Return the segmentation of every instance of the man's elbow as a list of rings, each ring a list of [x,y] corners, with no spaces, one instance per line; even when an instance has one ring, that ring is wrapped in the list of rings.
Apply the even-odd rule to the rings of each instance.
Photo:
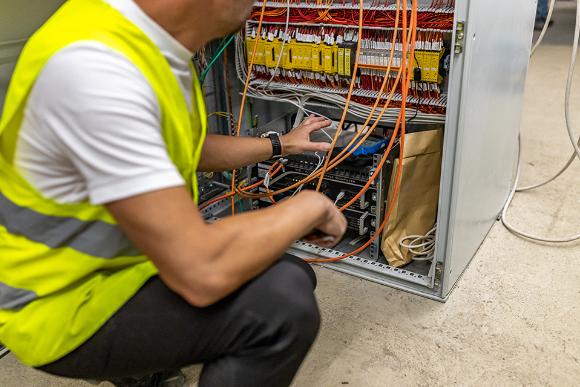
[[[229,294],[232,289],[231,283],[224,276],[217,274],[211,274],[195,280],[195,286],[190,286],[182,292],[182,297],[191,305],[195,307],[202,308],[208,307],[218,302]]]

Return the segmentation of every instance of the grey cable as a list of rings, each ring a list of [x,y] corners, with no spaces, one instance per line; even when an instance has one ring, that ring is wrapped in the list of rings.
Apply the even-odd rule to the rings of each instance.
[[[275,69],[274,69],[271,77],[265,85],[261,86],[261,88],[266,89],[267,89],[275,77],[277,72],[278,72],[284,53],[289,27],[290,17],[290,0],[287,0],[287,10],[286,15],[285,30],[283,38],[284,38],[282,44],[280,53]]]
[[[580,38],[580,0],[576,0],[576,22],[574,36],[574,40],[566,87],[565,104],[565,114],[567,130],[570,141],[574,148],[574,155],[580,159],[580,140],[576,141],[576,134],[571,124],[571,91],[575,70],[578,51],[578,45]],[[580,240],[580,234],[559,238],[548,238],[531,234],[520,230],[511,225],[507,219],[507,213],[516,193],[521,171],[521,136],[519,137],[518,152],[518,164],[515,184],[503,210],[501,216],[501,220],[503,224],[509,231],[518,236],[535,241],[549,243],[567,243]],[[555,177],[550,180],[555,180]]]
[[[539,183],[517,188],[515,192],[524,192],[536,189],[544,186],[549,184],[557,179],[568,170],[573,163],[577,157],[575,150],[572,154],[565,165],[554,175],[548,179]],[[555,4],[555,0],[551,0],[547,17],[544,26],[540,35],[537,41],[532,49],[531,56],[535,54],[536,50],[542,42],[545,36],[547,30],[551,21]],[[570,127],[570,122],[566,119],[566,125]],[[580,144],[580,139],[578,143]]]
[[[546,34],[550,24],[555,4],[555,0],[551,0],[550,2],[549,9],[544,25],[540,34],[536,42],[532,48],[531,53],[532,57],[535,53],[537,49],[541,44]]]
[[[424,235],[409,235],[400,239],[399,244],[400,248],[408,250],[411,255],[411,259],[415,261],[430,261],[434,259],[435,254],[436,236],[437,227],[436,225]]]

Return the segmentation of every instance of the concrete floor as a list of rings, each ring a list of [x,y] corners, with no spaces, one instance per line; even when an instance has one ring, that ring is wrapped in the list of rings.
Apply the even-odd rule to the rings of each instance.
[[[545,246],[517,239],[497,223],[446,305],[437,303],[324,269],[317,269],[320,281],[318,295],[323,315],[323,326],[318,340],[295,381],[295,386],[524,386],[580,386],[580,243],[562,247]],[[563,2],[546,42],[532,62],[528,83],[523,124],[525,131],[524,183],[534,182],[547,176],[560,167],[572,152],[565,134],[562,105],[569,50],[568,45],[573,27],[573,15]],[[554,184],[536,192],[517,196],[510,214],[514,223],[530,231],[552,235],[580,232],[580,163]],[[19,365],[12,356],[0,361],[0,386],[81,386],[85,383],[54,378]],[[199,366],[187,369],[191,379],[195,380]],[[580,106],[580,90],[574,93],[575,106]]]

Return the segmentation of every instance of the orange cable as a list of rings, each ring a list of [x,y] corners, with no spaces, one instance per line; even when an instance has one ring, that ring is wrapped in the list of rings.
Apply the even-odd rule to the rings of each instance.
[[[378,125],[388,106],[393,96],[400,79],[402,68],[399,67],[398,75],[388,98],[379,115],[372,126],[358,143],[351,149],[349,149],[364,130],[357,134],[345,148],[336,156],[332,160],[328,170],[331,170],[348,158],[357,148],[364,143],[373,132]],[[320,175],[320,171],[290,186],[274,192],[273,194],[278,195],[313,180]],[[243,197],[259,198],[268,197],[268,194],[255,194],[239,192]],[[368,188],[361,190],[356,198],[360,197]],[[364,124],[366,126],[370,120],[369,118],[374,112],[373,110]],[[392,64],[392,59],[394,52],[394,44],[391,53],[390,61]],[[399,1],[397,0],[397,19],[398,21]],[[375,104],[376,107],[382,93],[380,93]],[[408,45],[410,42],[411,36],[408,37],[410,38],[406,40]],[[371,178],[371,184],[374,179],[375,178]],[[346,151],[347,155],[343,155]],[[391,71],[389,70],[387,74]]]
[[[231,191],[227,193],[202,204],[198,209],[202,210],[215,203],[233,196],[235,196],[236,192],[232,191]],[[263,179],[249,186],[241,188],[244,190],[250,190],[254,189],[258,187],[266,181]],[[274,176],[281,168],[282,170],[282,165],[280,164],[273,172],[272,170],[271,176]],[[276,164],[275,162],[270,169],[271,170]]]
[[[366,134],[363,141],[362,139],[352,150],[351,148],[346,156],[339,159],[356,140],[364,131],[364,130],[356,135],[351,141],[347,147],[340,152],[333,160],[334,161],[338,159],[338,162],[333,162],[327,170],[334,168],[348,157],[367,139],[377,126],[385,112],[397,86],[399,77],[393,87],[391,94],[379,116],[370,130]],[[253,194],[244,192],[239,189],[235,191],[244,197],[255,198],[271,197],[288,191],[312,180],[321,175],[320,171],[284,189],[270,193],[260,194]],[[381,87],[381,91],[378,95],[372,110],[365,122],[364,127],[368,124],[374,113],[384,91],[384,87]],[[397,6],[395,30],[394,34],[395,36],[398,26],[398,20],[400,7],[399,0],[397,0]],[[389,62],[390,67],[394,53],[394,45],[391,51]],[[387,70],[383,84],[384,85],[388,79],[389,69]],[[362,32],[359,27],[359,43],[362,38]],[[349,98],[345,107],[345,112],[348,108]],[[399,74],[400,76],[401,69],[399,69]],[[357,54],[357,63],[359,58]],[[353,74],[356,75],[356,70]],[[352,81],[350,86],[353,86]]]
[[[360,54],[362,43],[364,15],[364,0],[359,0],[359,20],[358,37],[356,55],[353,73],[345,105],[341,119],[338,125],[337,130],[327,154],[316,189],[319,192],[327,170],[333,150],[335,147],[345,121],[348,110],[354,89],[357,75],[360,58]]]
[[[316,258],[304,260],[310,263],[321,263],[336,262],[357,254],[369,247],[382,233],[392,213],[397,198],[399,193],[404,161],[404,150],[406,126],[406,98],[410,84],[412,67],[410,65],[404,78],[405,86],[402,91],[403,96],[402,101],[402,105],[397,123],[397,126],[401,125],[400,153],[399,156],[399,168],[397,168],[396,180],[388,210],[384,217],[383,221],[375,234],[363,245],[352,252],[335,258]],[[411,20],[412,27],[411,38],[411,55],[414,55],[415,47],[417,14],[417,0],[413,0],[412,4],[413,8]],[[407,46],[405,43],[403,50],[402,67],[407,65],[406,60]],[[403,29],[405,32],[407,25],[407,17],[403,16]],[[403,5],[405,15],[406,15],[406,1]]]
[[[331,170],[348,158],[352,153],[362,145],[378,125],[386,110],[393,96],[399,81],[402,69],[400,68],[394,85],[388,98],[379,115],[370,129],[366,133],[362,139],[351,149],[349,149],[352,145],[365,130],[359,132],[339,154],[333,158],[329,167],[327,170]],[[309,182],[320,176],[321,172],[320,171],[283,189],[276,191],[271,194],[254,194],[238,191],[239,194],[245,197],[252,198],[262,198],[280,194],[288,191],[301,185]],[[384,91],[384,87],[387,83],[395,47],[393,43],[391,50],[391,54],[389,60],[389,66],[385,74],[385,78],[383,84],[372,109],[363,126],[367,126],[373,115]],[[397,0],[397,9],[396,20],[398,21],[400,8],[399,0]],[[393,36],[393,41],[395,41],[398,23],[396,24]],[[363,38],[360,36],[359,40]],[[348,153],[344,155],[346,151]]]
[[[254,45],[252,53],[249,64],[248,72],[245,84],[241,102],[240,111],[238,117],[236,132],[236,136],[239,137],[241,132],[241,128],[245,107],[245,102],[246,100],[250,82],[258,45],[258,42],[261,38],[261,33],[264,15],[267,3],[267,0],[263,0],[259,22],[256,34],[256,41]],[[236,176],[237,172],[235,168],[232,172],[231,192],[235,195],[236,189]],[[235,216],[235,200],[233,194],[231,199],[232,211],[232,216]]]

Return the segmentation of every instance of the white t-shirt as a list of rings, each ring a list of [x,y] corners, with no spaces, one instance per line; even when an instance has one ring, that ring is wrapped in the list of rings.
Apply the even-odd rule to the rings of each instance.
[[[183,185],[184,181],[171,161],[161,134],[161,115],[155,92],[144,77],[129,60],[101,43],[88,41],[73,43],[52,57],[38,78],[31,92],[25,112],[15,156],[15,165],[30,183],[46,196],[62,203],[76,203],[88,200],[94,204],[102,204],[161,189]],[[131,0],[105,0],[142,30],[161,50],[178,80],[189,106],[192,101],[192,75],[189,65],[192,55],[189,51],[150,18]]]

